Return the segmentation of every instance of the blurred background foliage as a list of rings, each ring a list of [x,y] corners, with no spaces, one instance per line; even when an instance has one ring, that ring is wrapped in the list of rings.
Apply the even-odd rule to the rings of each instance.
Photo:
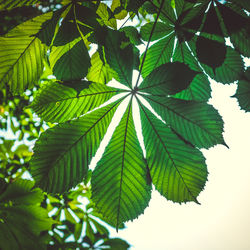
[[[32,155],[31,146],[35,140],[44,129],[52,125],[42,121],[35,116],[27,106],[32,99],[36,89],[26,91],[22,96],[13,96],[6,85],[5,89],[0,90],[0,249],[31,249],[30,247],[40,249],[129,249],[129,244],[125,241],[118,238],[110,238],[109,226],[103,219],[101,215],[96,212],[94,205],[91,200],[91,188],[88,182],[80,184],[74,189],[69,192],[59,196],[54,196],[45,194],[39,189],[34,187],[33,181],[23,179],[30,179],[29,168],[29,161]],[[42,13],[60,8],[60,0],[44,0],[42,3],[27,7],[15,8],[9,11],[5,10],[0,12],[0,35],[3,35],[17,25]],[[91,176],[91,170],[88,175]]]

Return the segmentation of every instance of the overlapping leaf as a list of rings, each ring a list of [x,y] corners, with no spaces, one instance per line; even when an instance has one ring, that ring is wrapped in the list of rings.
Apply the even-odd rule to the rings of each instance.
[[[8,84],[10,88],[13,93],[21,93],[27,88],[31,88],[34,84],[40,77],[42,73],[43,69],[43,61],[46,54],[46,46],[33,34],[37,34],[39,32],[43,32],[41,29],[43,23],[50,19],[52,17],[52,13],[50,12],[43,15],[37,17],[31,20],[21,24],[2,37],[0,37],[0,62],[1,66],[0,71],[0,87],[3,87],[4,84]]]
[[[216,80],[225,83],[231,82],[237,80],[242,73],[243,69],[242,59],[238,53],[230,48],[226,47],[224,37],[226,36],[224,27],[231,27],[230,25],[233,21],[229,17],[229,12],[235,15],[240,22],[233,25],[234,32],[230,33],[236,42],[236,48],[240,51],[246,52],[247,40],[239,42],[239,36],[245,34],[247,19],[242,10],[237,10],[243,12],[239,15],[234,7],[231,5],[221,5],[216,0],[216,4],[212,1],[202,1],[199,5],[194,2],[186,1],[175,1],[176,18],[169,0],[166,1],[160,17],[163,22],[157,23],[154,36],[154,33],[151,40],[160,39],[149,48],[142,72],[144,77],[148,75],[154,68],[171,60],[175,48],[179,48],[181,53],[179,57],[174,60],[180,60],[186,63],[186,58],[192,58],[192,64],[196,63],[201,73],[204,67],[207,74]],[[148,40],[153,23],[149,23],[141,28],[141,34],[144,39]],[[156,12],[159,7],[159,3],[153,0],[153,6]],[[190,51],[185,49],[185,43],[194,48]],[[197,62],[202,63],[202,68]],[[177,42],[174,48],[175,38]],[[221,21],[224,22],[222,26]]]
[[[106,34],[104,45],[106,59],[111,68],[116,71],[118,75],[118,79],[117,80],[123,84],[129,87],[131,87],[132,77],[132,73],[134,62],[134,55],[133,48],[124,33],[116,31],[108,30]]]
[[[74,80],[83,79],[87,75],[88,69],[90,66],[90,60],[89,56],[88,51],[83,40],[79,37],[63,46],[53,47],[49,58],[51,67],[55,76],[59,80],[67,81],[68,80]]]
[[[37,185],[47,192],[56,193],[62,193],[67,191],[72,187],[81,182],[86,177],[88,170],[88,166],[92,157],[94,156],[105,133],[110,123],[118,103],[116,102],[93,112],[73,121],[58,125],[44,132],[36,143],[34,150],[34,156],[30,162],[31,168],[31,172],[35,180]]]
[[[1,190],[0,200],[1,204],[0,209],[0,215],[1,219],[0,228],[0,247],[3,249],[20,249],[35,248],[39,247],[41,250],[43,247],[43,238],[38,235],[45,230],[50,230],[53,223],[52,219],[48,218],[47,211],[43,208],[39,206],[44,197],[41,190],[37,188],[33,189],[34,183],[30,181],[21,179],[9,184],[5,184],[4,190]]]

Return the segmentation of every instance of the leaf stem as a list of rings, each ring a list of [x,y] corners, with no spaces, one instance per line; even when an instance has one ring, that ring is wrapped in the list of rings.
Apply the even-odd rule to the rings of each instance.
[[[157,23],[158,19],[162,9],[163,5],[165,1],[166,0],[162,0],[157,16],[151,31],[147,45],[145,51],[142,61],[139,71],[138,77],[136,82],[135,87],[136,89],[138,86],[139,81],[141,74],[142,70],[145,60],[149,45],[151,39]]]

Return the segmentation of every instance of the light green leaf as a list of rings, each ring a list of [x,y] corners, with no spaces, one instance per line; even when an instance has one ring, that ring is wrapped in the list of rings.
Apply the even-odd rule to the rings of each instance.
[[[43,23],[52,17],[52,13],[50,12],[43,15],[37,17],[21,24],[16,27],[4,36],[0,38],[0,62],[1,66],[0,71],[0,87],[3,87],[4,83],[10,85],[10,90],[14,93],[21,93],[27,88],[33,87],[35,82],[39,79],[42,73],[43,69],[43,60],[46,54],[46,48],[37,37],[32,35],[39,33]]]
[[[30,1],[24,0],[0,0],[0,8],[1,12],[3,10],[10,10],[14,8],[25,6],[31,6],[35,4],[42,2],[38,0],[28,0]]]
[[[79,116],[99,106],[110,99],[113,96],[119,92],[118,90],[99,83],[93,83],[87,88],[90,83],[85,81],[81,82],[79,80],[79,87],[83,87],[81,91],[77,91],[76,89],[51,81],[42,85],[34,100],[30,106],[41,118],[48,122],[63,122]],[[84,89],[84,84],[86,86]]]
[[[36,142],[34,149],[34,154],[31,160],[30,165],[31,172],[38,186],[50,193],[63,193],[78,184],[87,176],[89,163],[95,154],[112,118],[117,106],[118,102],[116,102],[88,114],[76,120],[61,124],[45,131]]]
[[[111,81],[114,76],[116,76],[115,78],[117,78],[117,74],[114,70],[113,71],[107,63],[103,63],[103,61],[101,60],[98,52],[96,52],[92,55],[91,60],[91,67],[90,67],[87,75],[87,79],[90,81],[102,84],[106,84],[110,81]]]
[[[197,197],[204,187],[207,177],[207,171],[204,157],[199,150],[186,144],[165,124],[153,115],[150,111],[146,110],[141,105],[141,112],[142,128],[147,155],[146,157],[152,180],[155,187],[164,197],[175,202],[182,202],[193,201],[198,202]]]
[[[111,225],[115,223],[117,228],[121,223],[138,217],[148,205],[151,195],[151,182],[148,176],[148,171],[147,166],[143,158],[143,154],[137,138],[133,122],[131,106],[131,101],[119,125],[117,126],[110,142],[106,149],[102,158],[97,164],[92,176],[92,198],[98,210],[102,213],[104,217]]]
[[[108,6],[106,4],[102,3],[100,3],[96,12],[96,14],[98,14],[101,19],[99,19],[100,24],[105,24],[105,25],[115,29],[117,29],[117,25],[116,20],[115,18],[109,18],[111,17],[111,13],[112,13]]]

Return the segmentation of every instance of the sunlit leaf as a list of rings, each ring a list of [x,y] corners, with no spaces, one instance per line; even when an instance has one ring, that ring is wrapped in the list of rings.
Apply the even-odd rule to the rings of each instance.
[[[103,137],[112,118],[117,106],[117,101],[116,103],[102,108],[73,121],[61,124],[45,131],[36,143],[34,150],[34,154],[30,163],[32,176],[34,177],[37,185],[47,192],[56,193],[61,193],[67,191],[83,180],[87,175],[90,161],[96,152]]]
[[[69,87],[63,85],[56,82],[49,82],[43,85],[36,97],[30,106],[36,113],[46,121],[53,122],[63,122],[79,116],[99,106],[116,94],[119,90],[98,83],[94,83],[89,86],[90,82],[83,81],[76,83],[80,86],[80,91],[76,91],[76,89]]]
[[[43,69],[43,61],[45,57],[46,53],[46,46],[42,44],[40,40],[34,35],[41,30],[42,24],[52,17],[52,13],[50,12],[23,23],[19,25],[12,30],[4,36],[0,38],[0,87],[3,87],[4,84],[8,84],[10,88],[13,93],[21,93],[27,88],[33,87],[35,82],[39,79],[42,73]]]
[[[150,179],[148,179],[148,172],[136,134],[133,122],[131,105],[131,101],[120,123],[116,129],[109,144],[106,149],[102,158],[98,163],[96,168],[93,173],[92,178],[92,198],[95,203],[97,208],[103,215],[107,221],[115,222],[117,230],[121,222],[137,218],[139,214],[141,214],[148,205],[150,198],[151,186]]]

